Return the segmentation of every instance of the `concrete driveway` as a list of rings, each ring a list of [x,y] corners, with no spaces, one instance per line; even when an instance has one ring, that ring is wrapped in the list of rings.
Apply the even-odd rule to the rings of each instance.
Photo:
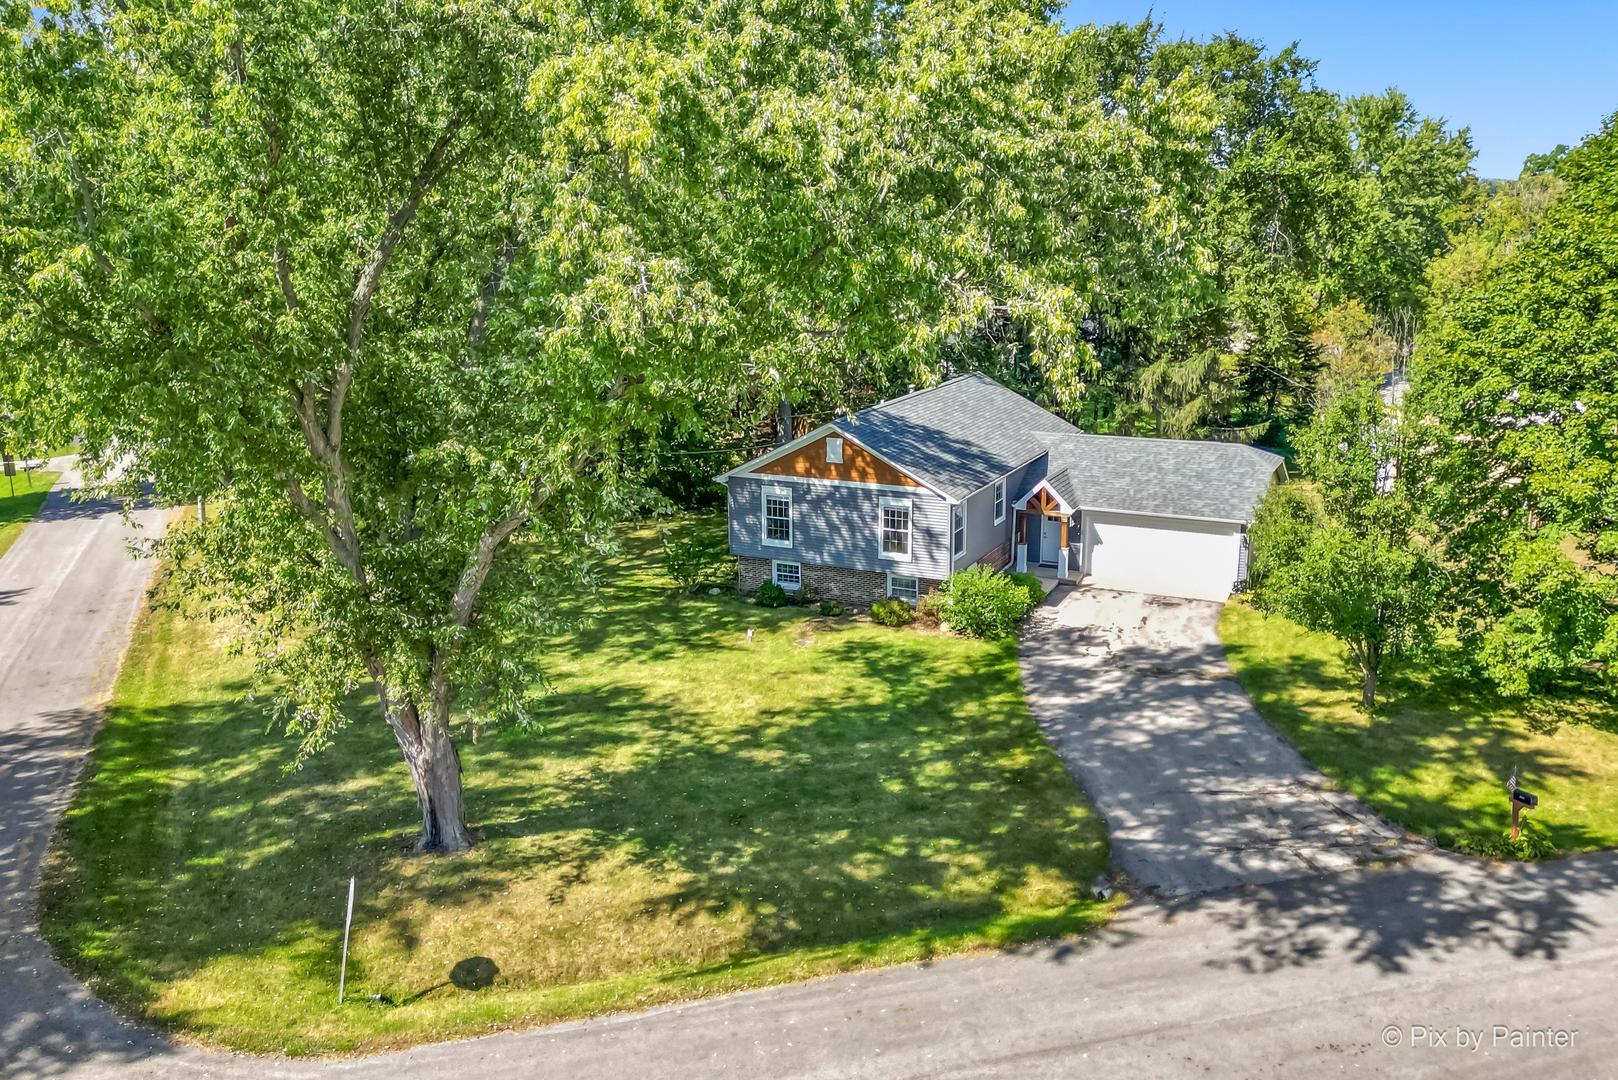
[[[1116,864],[1136,882],[1163,895],[1182,896],[1324,873],[1408,856],[1425,849],[1352,799],[1335,791],[1258,715],[1227,664],[1217,632],[1220,604],[1083,588],[1061,590],[1034,614],[1022,645],[1022,674],[1034,715],[1057,751],[1107,820]]]

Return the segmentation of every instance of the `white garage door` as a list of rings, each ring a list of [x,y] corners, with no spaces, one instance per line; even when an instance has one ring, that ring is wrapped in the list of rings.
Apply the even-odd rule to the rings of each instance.
[[[1090,584],[1105,588],[1209,600],[1227,599],[1238,573],[1241,536],[1239,525],[1119,514],[1085,512],[1085,564]]]

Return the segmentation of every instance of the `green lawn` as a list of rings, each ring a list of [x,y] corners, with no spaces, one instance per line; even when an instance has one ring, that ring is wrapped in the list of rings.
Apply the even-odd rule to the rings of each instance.
[[[1539,809],[1530,814],[1563,852],[1618,846],[1618,709],[1587,701],[1561,700],[1533,705],[1501,700],[1478,686],[1441,672],[1403,669],[1384,680],[1377,715],[1370,719],[1357,708],[1358,682],[1341,647],[1323,635],[1308,633],[1289,621],[1234,602],[1225,607],[1220,630],[1233,667],[1261,713],[1307,757],[1346,790],[1407,829],[1449,845],[1465,833],[1499,833],[1509,826],[1509,806],[1503,784],[1515,765],[1523,787],[1542,797]]]
[[[1015,647],[753,607],[729,597],[674,598],[656,565],[653,535],[632,535],[596,625],[571,640],[547,642],[555,689],[538,729],[463,742],[471,818],[483,841],[467,856],[422,859],[405,854],[416,825],[415,801],[389,732],[368,712],[299,773],[283,772],[293,747],[268,730],[261,710],[238,700],[245,667],[222,651],[214,628],[157,606],[143,616],[92,761],[52,858],[42,921],[59,954],[116,1006],[212,1045],[303,1054],[368,1050],[449,1038],[1084,930],[1111,911],[1084,898],[1084,886],[1107,865],[1103,829],[1031,722],[1018,681]],[[350,873],[359,877],[348,1006],[335,1006],[342,901]],[[490,957],[500,972],[487,990],[457,989],[450,970],[471,957]]]
[[[42,470],[24,472],[19,470],[15,477],[7,478],[0,475],[0,557],[4,555],[20,536],[25,526],[38,512],[48,493],[58,478],[58,473]]]

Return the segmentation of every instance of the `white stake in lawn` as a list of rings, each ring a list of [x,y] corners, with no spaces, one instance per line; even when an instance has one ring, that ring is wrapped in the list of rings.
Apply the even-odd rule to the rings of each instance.
[[[338,1001],[339,1005],[343,1004],[346,986],[346,965],[348,953],[355,892],[355,878],[351,876],[348,894],[340,971],[339,994]]]

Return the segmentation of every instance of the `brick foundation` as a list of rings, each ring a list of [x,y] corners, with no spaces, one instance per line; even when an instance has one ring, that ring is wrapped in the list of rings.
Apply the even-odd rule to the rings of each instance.
[[[1008,538],[1005,542],[988,552],[976,564],[998,570],[1008,567],[1012,557],[1012,541]]]
[[[850,609],[868,609],[871,604],[887,596],[887,578],[885,572],[801,563],[802,588],[818,599],[833,599]],[[738,558],[738,590],[744,594],[750,594],[772,577],[772,560],[745,556]],[[918,593],[924,595],[936,590],[940,582],[932,579],[918,578]]]

